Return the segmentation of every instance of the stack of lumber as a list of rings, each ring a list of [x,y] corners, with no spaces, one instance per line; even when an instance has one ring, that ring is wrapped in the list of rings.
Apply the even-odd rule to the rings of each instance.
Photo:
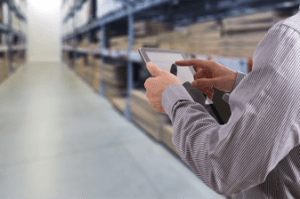
[[[111,98],[112,105],[118,110],[122,113],[124,114],[125,109],[126,105],[126,98],[118,97],[115,97]]]
[[[157,141],[161,141],[162,139],[162,128],[163,124],[169,123],[169,119],[167,115],[156,111],[149,105],[149,101],[147,97],[146,96],[144,91],[136,90],[135,89],[131,91],[130,96],[131,94],[130,99],[131,99],[129,103],[132,120],[143,129]]]
[[[89,45],[89,49],[94,50],[101,48],[100,47],[100,43],[90,43]]]
[[[88,78],[90,73],[91,67],[90,68],[87,62],[87,57],[83,56],[81,57],[80,57],[75,61],[76,65],[76,72],[83,80],[88,81]]]
[[[89,43],[88,39],[89,38],[85,36],[77,45],[77,47],[83,48],[87,48]]]
[[[128,36],[120,36],[116,37],[112,37],[110,40],[110,48],[113,50],[124,50],[128,49]]]
[[[171,33],[169,33],[169,37],[170,49],[175,50],[180,50],[186,53],[187,55],[189,52],[190,47],[189,43],[189,40],[188,40],[190,37],[189,30],[185,28]]]
[[[21,54],[21,52],[19,51],[15,51],[17,52],[13,52],[12,59],[12,67],[14,71],[18,69],[22,63]]]
[[[134,33],[136,37],[143,37],[156,35],[165,32],[170,31],[173,29],[173,25],[164,23],[162,22],[144,21],[139,21],[141,22],[136,22],[134,25]]]
[[[101,79],[101,75],[100,71],[101,63],[100,58],[90,55],[89,56],[89,63],[91,67],[89,78],[89,84],[93,89],[95,92],[99,92],[99,88]]]
[[[220,47],[223,56],[246,57],[252,57],[257,46],[262,39],[275,22],[275,12],[273,11],[264,12],[258,13],[232,17],[224,19],[223,22],[224,27],[222,31],[222,42],[220,43]]]
[[[291,16],[291,13],[284,13],[277,11],[272,10],[270,11],[261,12],[257,13],[231,17],[223,20],[222,41],[220,44],[220,48],[223,56],[246,57],[252,57],[258,44],[263,38],[269,29],[277,22]]]
[[[187,27],[188,31],[187,41],[188,45],[188,54],[196,54],[215,55],[219,55],[219,44],[221,40],[221,37],[222,23],[215,20],[211,21],[208,21],[195,24],[191,25]]]
[[[105,85],[105,96],[110,100],[114,97],[122,97],[126,96],[127,78],[127,69],[124,65],[120,64],[111,64],[105,63],[107,64],[103,64],[103,74]]]
[[[9,73],[9,64],[7,56],[7,52],[6,55],[0,58],[0,82],[4,81],[7,77],[8,79]]]
[[[164,124],[162,128],[162,141],[166,147],[167,146],[170,149],[177,155],[179,156],[179,154],[172,141],[173,133],[173,129],[171,125],[169,124]]]

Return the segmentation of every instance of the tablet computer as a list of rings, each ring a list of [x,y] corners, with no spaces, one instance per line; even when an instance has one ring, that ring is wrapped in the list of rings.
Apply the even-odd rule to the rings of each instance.
[[[153,48],[148,48],[144,47],[139,49],[139,52],[142,58],[145,63],[151,62],[157,66],[162,70],[168,71],[177,76],[182,84],[186,89],[194,100],[196,102],[201,103],[212,116],[221,124],[223,124],[229,120],[230,114],[227,113],[230,109],[228,104],[222,100],[222,94],[223,92],[213,88],[215,93],[213,99],[211,100],[201,91],[191,86],[191,82],[194,82],[194,77],[195,71],[193,66],[185,67],[176,66],[175,62],[179,60],[184,60],[189,59],[183,51],[175,50],[169,50]],[[217,106],[214,105],[214,101],[218,102]],[[222,109],[221,114],[220,114],[218,109]],[[220,97],[221,99],[215,99]],[[219,105],[221,102],[222,106]],[[224,110],[226,111],[224,115]]]

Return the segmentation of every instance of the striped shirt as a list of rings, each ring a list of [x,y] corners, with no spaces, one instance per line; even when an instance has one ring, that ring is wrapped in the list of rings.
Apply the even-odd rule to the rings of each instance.
[[[273,25],[258,45],[253,57],[253,71],[247,74],[238,73],[232,92],[224,94],[222,99],[230,105],[231,116],[226,124],[220,125],[206,110],[201,104],[195,102],[182,85],[170,85],[164,91],[162,97],[162,106],[172,121],[173,131],[172,141],[178,152],[180,157],[206,185],[219,194],[241,198],[253,199],[264,198],[300,198],[300,111],[299,107],[300,101],[300,11],[297,14]]]

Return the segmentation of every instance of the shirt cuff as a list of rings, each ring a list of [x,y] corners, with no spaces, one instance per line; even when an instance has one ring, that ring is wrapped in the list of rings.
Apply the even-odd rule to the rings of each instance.
[[[173,84],[171,85],[170,85],[163,91],[162,96],[162,106],[170,118],[171,116],[173,107],[177,101],[182,100],[186,100],[194,102],[193,98],[190,95],[187,91],[182,85],[178,84]]]
[[[241,73],[243,72],[237,72],[236,70],[237,74],[237,75],[235,83],[231,91],[231,92],[225,93],[222,98],[225,102],[229,104],[229,97],[233,90],[234,90],[241,81],[247,74]]]

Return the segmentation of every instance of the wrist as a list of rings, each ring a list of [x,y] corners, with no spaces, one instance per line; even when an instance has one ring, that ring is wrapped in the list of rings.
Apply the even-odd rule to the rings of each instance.
[[[234,86],[236,82],[237,76],[237,72],[233,72],[232,78],[231,82],[232,82],[230,91],[229,92],[230,94],[233,90]]]

